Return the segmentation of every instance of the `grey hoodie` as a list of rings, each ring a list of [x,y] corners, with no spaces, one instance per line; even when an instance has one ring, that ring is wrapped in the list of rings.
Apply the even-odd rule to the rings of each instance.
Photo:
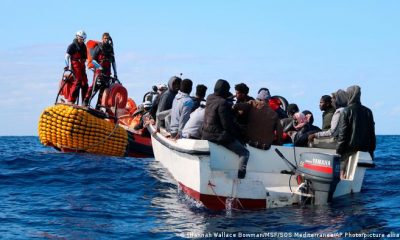
[[[331,127],[328,130],[316,133],[316,138],[329,137],[337,137],[338,131],[337,127],[339,122],[340,116],[340,115],[343,110],[347,105],[347,95],[345,91],[341,89],[340,89],[334,93],[335,97],[335,105],[336,109],[332,117],[331,123]]]
[[[341,108],[346,107],[348,102],[347,95],[345,91],[341,89],[339,89],[335,94],[335,106],[337,109]]]
[[[190,118],[190,114],[194,105],[194,103],[192,99],[189,94],[179,91],[174,100],[173,101],[171,112],[171,117],[170,130],[171,134],[173,134],[178,133],[181,137],[182,135],[182,131],[186,123],[189,119]]]

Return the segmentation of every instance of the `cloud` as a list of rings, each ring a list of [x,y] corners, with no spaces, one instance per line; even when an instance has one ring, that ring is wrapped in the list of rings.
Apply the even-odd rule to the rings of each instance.
[[[8,109],[12,108],[16,110],[21,109],[20,107],[22,106],[26,106],[28,102],[29,103],[32,102],[32,97],[25,96],[25,97],[12,98],[2,99],[0,101],[0,107],[3,109]]]
[[[389,113],[389,116],[394,117],[399,117],[400,115],[400,106],[398,106],[394,107]]]
[[[140,62],[140,63],[145,62],[165,62],[167,63],[173,61],[188,61],[188,62],[205,60],[204,58],[188,54],[171,54],[149,55],[145,55],[130,51],[128,51],[117,55],[117,61],[122,63],[123,64],[127,63],[134,64]]]
[[[299,90],[301,91],[293,92],[292,95],[294,98],[298,98],[304,96],[306,95],[304,94],[306,94],[304,90]]]
[[[374,103],[373,103],[371,107],[371,108],[375,109],[379,109],[383,107],[384,107],[384,101],[379,101]]]

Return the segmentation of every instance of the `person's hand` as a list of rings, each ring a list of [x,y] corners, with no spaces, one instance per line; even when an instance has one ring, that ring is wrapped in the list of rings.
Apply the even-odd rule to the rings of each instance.
[[[115,79],[115,83],[121,84],[121,82],[117,79]]]
[[[172,140],[176,141],[181,138],[179,133],[177,133],[175,137],[172,138]]]
[[[310,134],[308,137],[308,141],[309,143],[313,142],[316,137],[316,135],[314,134]]]
[[[151,124],[151,122],[149,118],[150,117],[145,117],[144,122],[143,126],[144,124],[144,128],[148,128],[146,127]]]

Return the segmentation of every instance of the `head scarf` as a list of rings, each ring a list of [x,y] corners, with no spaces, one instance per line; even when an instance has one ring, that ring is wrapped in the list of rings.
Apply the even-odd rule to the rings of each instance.
[[[271,96],[268,89],[264,90],[265,89],[261,90],[260,90],[258,94],[257,99],[264,101],[264,100],[268,100],[272,97]]]
[[[297,130],[299,130],[305,126],[308,122],[307,118],[303,113],[299,112],[298,112],[293,115],[294,123],[294,128]]]

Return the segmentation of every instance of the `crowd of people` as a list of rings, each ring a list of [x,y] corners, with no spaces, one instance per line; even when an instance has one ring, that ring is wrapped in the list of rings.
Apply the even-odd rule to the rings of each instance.
[[[295,103],[288,104],[285,112],[279,99],[271,96],[269,89],[264,87],[259,90],[256,98],[249,96],[249,88],[245,83],[235,84],[235,94],[230,93],[230,85],[228,81],[219,78],[214,87],[214,92],[205,99],[207,87],[201,85],[197,85],[195,96],[190,97],[193,84],[190,79],[182,79],[174,75],[168,82],[168,89],[161,93],[153,105],[152,118],[156,120],[156,128],[159,133],[161,127],[167,131],[167,135],[173,139],[186,138],[202,139],[217,143],[239,155],[240,163],[238,178],[244,178],[246,174],[246,169],[249,153],[245,144],[261,149],[269,149],[271,145],[289,144],[301,147],[306,147],[316,139],[328,139],[333,142],[338,154],[342,155],[342,171],[350,155],[358,151],[364,151],[369,152],[373,158],[376,143],[374,120],[371,110],[361,104],[361,88],[355,85],[344,90],[340,89],[330,95],[322,95],[319,106],[322,113],[322,127],[314,126],[314,114],[308,110],[301,111]]]
[[[373,156],[376,144],[374,120],[371,110],[361,104],[361,90],[359,86],[351,86],[345,90],[340,89],[330,95],[321,96],[319,107],[322,112],[322,127],[314,126],[314,114],[308,110],[301,111],[295,103],[288,104],[286,111],[280,107],[275,107],[281,105],[280,99],[271,96],[269,89],[264,87],[259,90],[256,98],[249,96],[249,87],[244,83],[235,85],[235,94],[230,93],[230,85],[228,81],[219,78],[214,87],[214,92],[205,98],[207,88],[203,85],[197,85],[195,96],[190,97],[193,83],[190,79],[184,79],[174,76],[168,81],[168,90],[160,94],[158,100],[153,105],[153,110],[152,118],[156,120],[156,128],[158,133],[162,127],[172,139],[189,138],[209,140],[225,147],[238,155],[240,160],[240,165],[237,178],[244,178],[246,174],[246,169],[249,153],[246,144],[260,149],[269,149],[272,144],[277,145],[285,144],[302,147],[307,147],[316,139],[329,139],[333,146],[342,157],[342,169],[345,169],[349,156],[358,151],[367,151]]]
[[[341,155],[341,170],[342,178],[350,155],[358,151],[367,151],[373,158],[376,143],[374,121],[372,111],[361,104],[361,89],[358,85],[351,86],[344,90],[340,89],[329,95],[321,96],[319,107],[322,112],[322,128],[314,125],[314,114],[308,110],[301,111],[295,102],[290,104],[285,109],[281,107],[282,103],[281,99],[271,96],[269,89],[265,87],[260,88],[255,99],[249,95],[249,88],[244,82],[234,86],[235,94],[230,93],[231,86],[227,80],[219,79],[215,84],[213,92],[206,97],[207,87],[201,84],[196,86],[195,96],[190,96],[193,88],[193,83],[190,79],[173,76],[169,80],[167,85],[161,84],[153,87],[152,91],[145,94],[140,112],[134,112],[142,116],[139,124],[133,129],[137,130],[145,128],[147,124],[155,124],[156,132],[166,129],[167,136],[174,140],[182,138],[204,139],[221,145],[239,155],[240,164],[238,172],[238,179],[245,178],[249,152],[246,145],[266,150],[273,144],[277,145],[288,144],[301,147],[306,147],[316,139],[329,139],[334,143],[337,153]],[[108,86],[103,79],[111,77],[111,67],[113,68],[114,78],[117,78],[115,59],[111,36],[107,33],[102,34],[102,42],[98,44],[94,50],[93,61],[95,76],[102,76],[96,80],[88,87],[85,65],[87,54],[85,43],[86,35],[85,31],[78,31],[72,44],[67,49],[65,70],[71,70],[75,76],[75,82],[71,85],[70,94],[64,97],[68,103],[75,103],[80,88],[84,97],[83,105],[88,105],[94,94],[99,91],[99,97]]]

